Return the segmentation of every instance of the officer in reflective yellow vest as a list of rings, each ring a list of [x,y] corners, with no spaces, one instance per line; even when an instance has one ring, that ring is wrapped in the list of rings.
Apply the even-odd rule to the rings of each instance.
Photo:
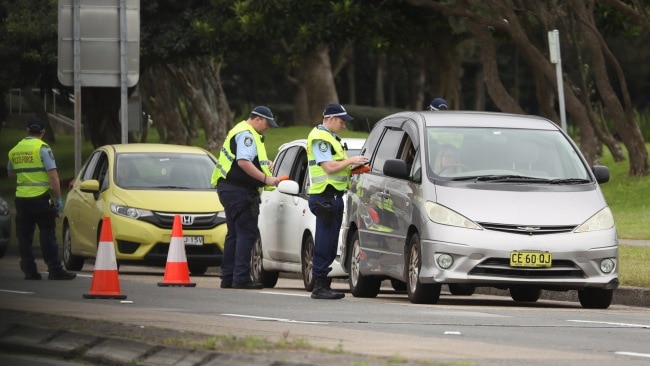
[[[37,268],[32,248],[35,227],[38,225],[40,234],[40,245],[44,261],[48,267],[48,280],[70,280],[75,278],[76,274],[65,271],[59,258],[58,247],[55,234],[56,226],[56,217],[62,208],[60,184],[56,165],[53,154],[50,148],[42,139],[45,133],[45,122],[38,118],[31,118],[28,123],[27,132],[28,136],[20,141],[16,146],[9,151],[8,174],[10,178],[17,178],[17,183],[15,203],[16,209],[16,227],[19,250],[21,258],[21,269],[24,273],[24,278],[28,280],[40,280],[42,277]],[[54,194],[54,201],[50,200],[50,187]]]
[[[325,109],[323,115],[323,122],[312,130],[308,137],[307,152],[311,184],[309,190],[309,207],[316,217],[316,226],[312,273],[314,281],[311,297],[315,299],[343,299],[344,294],[332,290],[327,276],[331,269],[331,265],[336,256],[339,233],[342,224],[344,205],[342,195],[349,187],[351,167],[367,164],[367,158],[363,156],[347,157],[345,150],[337,133],[345,127],[345,123],[353,119],[341,104],[330,104]]]
[[[251,112],[248,119],[240,122],[229,131],[212,175],[212,184],[217,187],[219,198],[225,209],[228,232],[226,236],[221,267],[221,288],[261,289],[264,285],[252,281],[250,264],[252,248],[259,235],[258,224],[260,197],[260,189],[265,186],[277,186],[280,180],[271,175],[271,163],[268,159],[263,140],[262,133],[270,127],[278,127],[270,108],[263,106],[257,106]]]

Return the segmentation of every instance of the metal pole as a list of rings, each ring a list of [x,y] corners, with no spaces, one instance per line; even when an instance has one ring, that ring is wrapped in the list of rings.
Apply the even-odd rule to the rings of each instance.
[[[556,28],[556,30],[550,31],[548,33],[550,56],[550,61],[556,65],[556,79],[558,91],[558,98],[560,113],[561,123],[561,127],[565,132],[567,131],[565,105],[562,74],[561,57],[559,41],[559,32]]]
[[[127,37],[126,6],[126,0],[120,0],[119,3],[120,31],[120,69],[121,107],[120,111],[121,131],[121,142],[124,144],[128,143],[128,100],[127,77],[128,70],[127,69]]]
[[[75,176],[80,171],[81,165],[82,138],[81,129],[81,107],[82,103],[81,92],[81,77],[80,73],[81,69],[80,58],[81,48],[80,41],[80,4],[81,0],[73,0],[73,46],[74,68],[74,142],[75,156],[74,160],[75,172]]]

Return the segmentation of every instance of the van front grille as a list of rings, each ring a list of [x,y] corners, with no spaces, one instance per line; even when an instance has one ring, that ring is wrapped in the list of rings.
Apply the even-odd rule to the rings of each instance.
[[[516,234],[534,235],[555,234],[572,232],[576,227],[576,225],[568,226],[547,226],[525,225],[518,225],[500,224],[479,222],[480,225],[487,230],[491,230]]]

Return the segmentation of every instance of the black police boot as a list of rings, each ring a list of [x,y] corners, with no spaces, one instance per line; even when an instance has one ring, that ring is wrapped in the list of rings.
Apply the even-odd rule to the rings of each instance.
[[[344,295],[339,293],[333,292],[328,288],[327,283],[327,278],[318,278],[314,280],[314,286],[312,291],[311,298],[316,299],[341,299]]]
[[[328,291],[331,293],[336,294],[337,298],[335,299],[340,299],[345,297],[345,294],[342,293],[331,289],[332,278],[328,277],[327,277],[325,281],[326,286]]]

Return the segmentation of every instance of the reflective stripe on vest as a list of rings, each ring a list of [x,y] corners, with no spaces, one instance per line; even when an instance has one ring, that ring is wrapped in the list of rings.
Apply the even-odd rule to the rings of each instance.
[[[270,162],[268,159],[265,147],[261,139],[261,135],[245,120],[237,124],[234,128],[230,130],[225,140],[216,165],[211,178],[212,185],[215,186],[220,178],[226,178],[231,168],[233,163],[236,159],[236,154],[231,151],[230,150],[231,141],[239,132],[250,131],[254,139],[257,149],[258,159],[262,172],[267,176],[271,176],[270,168]]]
[[[342,144],[329,131],[320,129],[316,127],[309,133],[307,144],[307,154],[309,163],[310,181],[311,182],[308,194],[318,194],[324,191],[328,184],[333,186],[337,191],[343,191],[347,189],[349,185],[350,169],[350,165],[336,173],[327,174],[319,164],[316,164],[315,157],[312,148],[314,141],[319,140],[323,140],[329,143],[333,148],[332,158],[337,161],[348,159]]]
[[[37,197],[47,193],[51,185],[49,176],[43,165],[40,155],[40,151],[43,146],[49,147],[46,143],[39,139],[35,138],[25,138],[18,143],[9,153],[8,155],[17,178],[16,197]]]

